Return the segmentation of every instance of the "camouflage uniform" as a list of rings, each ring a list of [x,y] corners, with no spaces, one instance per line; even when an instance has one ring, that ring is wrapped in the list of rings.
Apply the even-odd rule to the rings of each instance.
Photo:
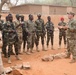
[[[69,29],[68,27],[67,33],[68,45],[68,54],[67,54],[69,58],[72,52],[73,58],[74,59],[76,59],[76,20],[73,19],[68,22]]]
[[[19,54],[21,51],[22,39],[22,26],[20,22],[21,21],[16,20],[15,23],[15,27],[18,37],[18,41],[19,49],[18,47],[19,50]]]
[[[61,46],[62,36],[64,40],[64,45],[66,45],[66,29],[62,28],[60,28],[59,31],[59,46]],[[65,22],[62,22],[58,23],[58,27],[59,26],[65,27],[66,25],[66,23]]]
[[[51,44],[53,50],[53,45],[54,33],[54,24],[50,21],[49,23],[49,20],[46,24],[47,34],[47,47],[48,47],[50,39],[51,37]]]
[[[15,31],[14,24],[8,21],[8,22],[5,23],[4,26],[3,30],[4,34],[4,39],[5,45],[4,43],[5,49],[6,50],[7,45],[8,47],[8,59],[10,56],[10,52],[12,48],[12,44],[13,46],[14,44],[15,48],[16,55],[18,55],[18,51],[17,40],[17,35]],[[6,52],[5,51],[5,53],[6,53]]]
[[[42,50],[46,50],[44,48],[44,40],[46,32],[45,30],[44,21],[43,19],[37,19],[35,22],[37,26],[35,27],[37,28],[36,31],[36,37],[37,35],[36,42],[36,46],[38,51],[39,40],[41,36],[42,49],[43,48]]]
[[[27,41],[27,52],[30,48],[32,53],[33,49],[35,41],[35,37],[36,27],[36,23],[35,25],[34,21],[28,20],[27,23],[27,29],[26,30],[28,34]]]
[[[25,45],[26,47],[28,33],[26,32],[26,28],[27,24],[25,20],[24,22],[24,17],[25,16],[21,15],[21,19],[22,29],[22,33],[23,37],[22,35],[23,41],[23,50],[25,53]]]

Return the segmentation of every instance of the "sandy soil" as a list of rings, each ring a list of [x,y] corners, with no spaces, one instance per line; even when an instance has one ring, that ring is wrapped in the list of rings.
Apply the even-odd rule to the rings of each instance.
[[[59,52],[63,52],[67,49],[64,49],[64,45],[62,43],[62,47],[59,51],[58,48],[58,31],[56,28],[55,32],[54,41],[54,49],[56,50],[51,50],[51,46],[49,44],[49,48],[48,51],[42,51],[38,52],[34,51],[36,52],[30,55],[26,55],[24,52],[22,56],[21,54],[20,56],[22,59],[22,61],[20,61],[16,60],[15,56],[11,56],[11,58],[12,64],[8,64],[7,61],[7,59],[5,58],[3,58],[4,66],[6,67],[11,66],[17,64],[22,64],[24,62],[29,62],[31,66],[31,69],[29,70],[25,70],[21,71],[25,74],[23,75],[76,75],[76,66],[75,68],[76,64],[76,63],[72,64],[71,64],[68,62],[72,59],[61,59],[55,60],[51,62],[45,62],[41,61],[41,57],[45,56],[44,55],[52,54],[61,53]],[[40,43],[39,48],[41,51],[41,45]],[[46,48],[46,43],[45,46]],[[35,48],[34,49],[35,51]]]
[[[25,74],[23,75],[76,75],[76,63],[71,64],[68,62],[72,59],[61,59],[55,60],[51,62],[45,62],[41,61],[41,57],[45,56],[44,55],[52,54],[61,53],[59,52],[63,52],[67,49],[64,49],[64,44],[62,44],[62,47],[59,51],[58,48],[58,30],[56,27],[55,31],[54,35],[55,33],[54,38],[54,49],[56,50],[51,50],[51,45],[49,45],[49,47],[48,51],[42,51],[42,48],[41,44],[40,42],[39,48],[41,51],[39,52],[34,51],[36,52],[30,55],[26,55],[26,53],[22,53],[24,54],[19,56],[22,58],[22,61],[20,61],[16,60],[15,56],[11,56],[11,58],[12,64],[8,64],[7,61],[7,59],[3,57],[3,62],[5,67],[11,66],[17,64],[22,64],[24,62],[29,62],[31,66],[31,69],[29,70],[25,70],[21,71]],[[53,20],[53,22],[57,23],[56,24],[56,26],[58,22],[60,17],[62,16],[57,16],[59,17],[55,16],[52,16]],[[3,18],[3,20],[5,16],[4,14]],[[46,42],[45,44],[45,49],[46,47]],[[34,50],[36,49],[35,47]],[[66,17],[65,15],[64,17]]]

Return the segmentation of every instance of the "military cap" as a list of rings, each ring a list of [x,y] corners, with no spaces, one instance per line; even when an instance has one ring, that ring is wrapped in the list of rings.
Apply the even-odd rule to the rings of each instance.
[[[61,17],[60,20],[63,21],[64,19],[65,18]]]
[[[74,12],[68,12],[70,13],[66,13],[74,16],[76,14]]]

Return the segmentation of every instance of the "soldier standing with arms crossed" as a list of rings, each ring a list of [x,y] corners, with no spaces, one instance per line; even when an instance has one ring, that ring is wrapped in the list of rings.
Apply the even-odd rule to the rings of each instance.
[[[62,38],[63,36],[64,42],[64,48],[66,48],[66,31],[65,26],[66,28],[66,22],[65,24],[64,19],[63,16],[60,20],[62,21],[58,23],[59,35],[59,50],[61,48],[61,44]]]

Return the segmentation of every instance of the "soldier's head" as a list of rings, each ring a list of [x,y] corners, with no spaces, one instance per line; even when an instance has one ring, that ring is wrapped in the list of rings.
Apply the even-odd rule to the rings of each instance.
[[[31,20],[33,20],[33,15],[31,14],[29,14],[29,20],[33,21]]]
[[[68,14],[68,19],[70,19],[74,18],[75,14],[74,12],[70,12],[66,14]]]
[[[6,21],[9,21],[9,17],[7,15],[6,17]]]
[[[42,18],[41,17],[41,14],[39,14],[41,13],[37,14],[38,19]]]
[[[13,21],[13,17],[12,14],[8,14],[9,21],[12,22]]]
[[[20,19],[20,15],[18,14],[16,14],[16,19],[19,20]]]
[[[49,15],[47,18],[48,21],[51,21],[51,17]]]
[[[61,16],[60,21],[62,21],[63,23],[64,19],[63,16],[62,18]]]
[[[24,21],[24,17],[25,16],[21,15],[21,21]]]

